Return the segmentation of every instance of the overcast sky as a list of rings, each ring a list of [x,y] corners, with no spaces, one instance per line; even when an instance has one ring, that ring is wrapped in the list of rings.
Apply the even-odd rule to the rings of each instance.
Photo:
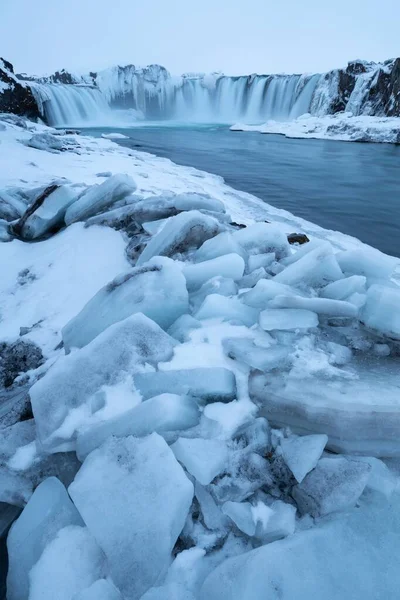
[[[0,0],[0,55],[14,63],[16,71],[42,75],[63,68],[77,71],[96,70],[112,65],[131,63],[142,66],[152,63],[163,64],[174,74],[192,71],[201,72],[222,71],[228,74],[323,71],[346,64],[349,59],[360,58],[377,61],[400,55],[400,0],[236,0]]]

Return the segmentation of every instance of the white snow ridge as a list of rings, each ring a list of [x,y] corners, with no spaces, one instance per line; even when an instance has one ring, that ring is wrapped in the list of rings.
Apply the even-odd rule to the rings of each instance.
[[[116,145],[112,140],[61,133],[28,121],[0,117],[0,209],[0,262],[0,536],[2,557],[7,534],[8,565],[0,565],[0,577],[7,578],[7,600],[398,600],[400,579],[397,557],[400,537],[399,461],[400,457],[400,308],[399,261],[344,235],[326,231],[226,186],[220,178]],[[296,227],[311,239],[302,245],[287,242]]]

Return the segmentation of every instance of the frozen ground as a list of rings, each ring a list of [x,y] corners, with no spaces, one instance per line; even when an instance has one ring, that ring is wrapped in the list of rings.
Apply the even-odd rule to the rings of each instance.
[[[291,138],[305,138],[328,139],[346,141],[366,142],[389,143],[400,144],[400,117],[354,116],[350,113],[337,113],[339,114],[317,117],[307,114],[291,121],[280,122],[272,120],[260,125],[250,125],[238,123],[231,127],[231,131],[249,131],[267,134],[281,134]]]
[[[219,177],[116,145],[112,141],[59,132],[8,116],[0,118],[0,258],[3,270],[0,285],[0,402],[11,410],[0,410],[0,538],[23,507],[8,536],[7,600],[65,599],[188,600],[219,597],[228,600],[306,600],[323,592],[324,600],[398,599],[398,584],[400,433],[400,313],[399,262],[348,236],[323,229],[226,186]],[[304,234],[289,244],[288,233]]]

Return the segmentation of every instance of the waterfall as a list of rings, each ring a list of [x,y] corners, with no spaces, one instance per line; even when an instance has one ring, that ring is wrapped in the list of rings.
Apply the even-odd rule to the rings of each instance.
[[[47,120],[50,125],[62,127],[67,126],[77,127],[81,126],[98,125],[108,125],[112,120],[113,114],[109,105],[104,97],[97,88],[83,85],[59,84],[36,84],[31,84],[32,90],[37,101],[40,110]]]
[[[310,111],[317,84],[320,76],[282,75],[258,75],[235,77],[219,76],[211,77],[191,75],[173,79],[164,71],[155,67],[139,71],[132,67],[127,72],[117,66],[108,73],[97,74],[96,85],[89,85],[83,77],[83,84],[35,83],[31,85],[41,111],[51,126],[94,126],[121,125],[116,109],[128,109],[139,111],[141,118],[146,120],[173,119],[181,122],[232,123],[240,121],[252,124],[261,123],[271,119],[285,121]],[[131,113],[125,125],[133,120]]]

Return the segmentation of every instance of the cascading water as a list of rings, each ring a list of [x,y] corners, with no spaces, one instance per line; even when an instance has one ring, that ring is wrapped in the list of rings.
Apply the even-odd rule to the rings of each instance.
[[[46,118],[50,125],[59,126],[74,126],[103,125],[112,122],[113,116],[112,110],[102,94],[97,88],[81,85],[55,84],[31,84],[32,89],[42,113]]]
[[[258,124],[270,119],[287,121],[310,111],[313,97],[320,76],[283,75],[269,76],[258,75],[237,77],[217,76],[209,80],[203,76],[187,76],[173,80],[161,71],[162,77],[149,80],[149,73],[133,71],[127,75],[114,68],[109,77],[98,76],[97,86],[84,84],[32,83],[32,88],[42,112],[50,124],[57,126],[121,125],[120,114],[114,109],[129,108],[138,111],[143,119],[172,119],[183,122],[232,123],[239,121]],[[132,113],[128,120],[132,121]]]

